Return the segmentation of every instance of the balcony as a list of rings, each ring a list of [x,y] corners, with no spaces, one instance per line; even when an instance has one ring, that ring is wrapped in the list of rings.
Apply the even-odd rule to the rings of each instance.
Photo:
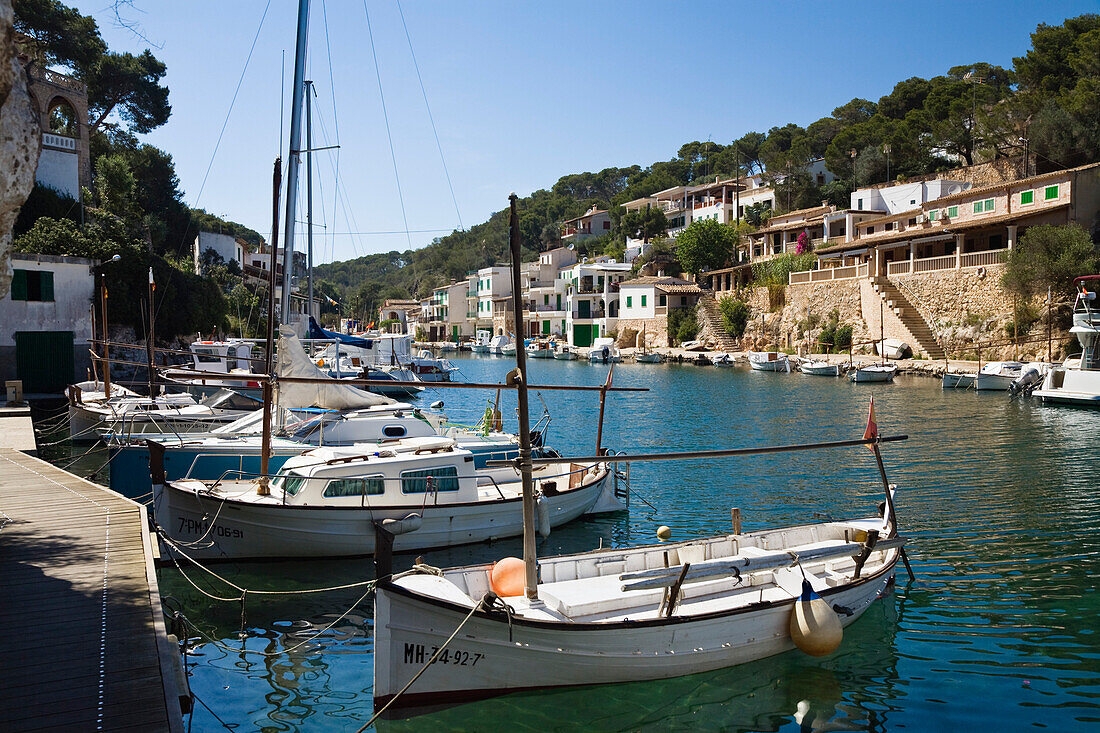
[[[43,133],[42,138],[42,145],[48,147],[69,151],[76,152],[77,146],[77,140],[70,137],[49,133]]]

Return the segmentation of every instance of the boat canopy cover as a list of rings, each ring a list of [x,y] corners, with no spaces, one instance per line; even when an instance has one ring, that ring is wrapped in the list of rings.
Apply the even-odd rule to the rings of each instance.
[[[278,345],[278,377],[303,377],[324,379],[330,382],[325,384],[310,384],[304,383],[278,384],[280,408],[318,407],[328,409],[352,409],[394,403],[392,399],[365,391],[351,385],[343,384],[320,371],[307,356],[298,337],[290,329],[282,328]]]
[[[350,335],[342,334],[324,329],[320,326],[311,315],[309,318],[309,338],[323,340],[335,340],[342,343],[367,349],[372,348],[373,344],[372,340]]]

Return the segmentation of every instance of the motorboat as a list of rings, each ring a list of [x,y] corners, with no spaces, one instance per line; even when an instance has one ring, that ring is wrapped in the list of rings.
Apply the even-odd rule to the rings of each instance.
[[[257,410],[263,403],[250,396],[223,389],[197,403],[174,406],[164,402],[151,403],[147,397],[118,404],[109,402],[98,408],[85,409],[89,412],[99,411],[101,419],[95,430],[95,436],[101,439],[110,434],[131,436],[152,433],[166,433],[183,434],[206,431],[232,422]]]
[[[488,353],[495,355],[504,355],[504,346],[512,345],[514,349],[514,345],[507,334],[501,333],[491,338],[488,345]],[[514,350],[511,353],[515,354]]]
[[[736,359],[732,354],[726,353],[718,353],[711,360],[714,366],[726,368],[736,366]]]
[[[430,350],[422,349],[409,361],[408,368],[420,381],[429,382],[451,382],[451,374],[459,370],[447,360],[436,357]]]
[[[703,341],[695,340],[681,342],[681,349],[685,351],[702,351],[706,349],[706,345]]]
[[[500,347],[500,356],[513,356],[516,354],[517,346],[514,342],[508,343]]]
[[[942,389],[969,389],[974,387],[976,373],[970,372],[945,372],[942,377]]]
[[[165,479],[159,444],[150,444],[155,520],[170,543],[186,543],[186,554],[198,558],[342,557],[374,554],[378,529],[385,529],[395,551],[410,551],[480,542],[523,534],[521,476],[515,467],[476,470],[471,452],[457,447],[453,439],[435,436],[342,447],[319,447],[285,460],[265,495],[258,493],[256,481],[245,478],[213,482]],[[540,531],[545,533],[594,509],[606,491],[605,501],[614,498],[612,472],[606,464],[578,465],[567,463],[546,465],[535,473]]]
[[[874,348],[879,355],[886,359],[902,359],[912,354],[912,349],[908,343],[899,339],[884,338],[874,343]]]
[[[242,339],[213,340],[200,338],[189,345],[192,361],[190,368],[205,374],[192,377],[166,377],[167,383],[183,389],[199,400],[209,397],[224,388],[259,399],[261,388],[253,367],[257,362],[253,354],[254,342]],[[220,376],[209,376],[215,372]]]
[[[555,345],[553,357],[556,360],[573,360],[577,357],[567,342],[560,342]]]
[[[772,351],[770,352],[749,352],[748,359],[751,368],[756,371],[791,372],[791,366],[790,361],[787,355],[779,352]]]
[[[1016,361],[998,361],[986,363],[980,368],[975,377],[974,388],[980,391],[1007,391],[1012,383],[1020,376],[1024,363]]]
[[[622,357],[614,339],[607,337],[599,337],[594,340],[587,353],[588,361],[595,363],[607,363],[620,362]]]
[[[843,363],[833,363],[823,360],[809,360],[799,362],[799,371],[804,374],[816,376],[826,376],[837,377],[843,375],[847,370],[847,365]]]
[[[898,369],[897,365],[892,363],[882,363],[858,366],[851,369],[848,374],[850,381],[857,383],[873,383],[892,382],[897,373]]]
[[[541,339],[536,339],[526,346],[527,355],[531,358],[548,359],[554,358],[554,345],[549,340]]]
[[[476,330],[475,338],[470,345],[470,351],[473,353],[482,354],[489,353],[491,337],[491,333],[486,330]]]
[[[1082,350],[1080,356],[1066,360],[1061,366],[1050,368],[1043,380],[1041,387],[1032,392],[1045,402],[1097,407],[1100,403],[1100,316],[1096,300],[1096,289],[1088,290],[1090,282],[1100,286],[1100,275],[1078,277],[1074,282],[1078,290],[1073,311],[1073,324],[1070,331],[1077,338]]]

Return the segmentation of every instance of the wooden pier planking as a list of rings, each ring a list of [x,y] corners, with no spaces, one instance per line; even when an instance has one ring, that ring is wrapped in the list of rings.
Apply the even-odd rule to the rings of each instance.
[[[0,447],[0,654],[0,729],[6,731],[57,730],[103,730],[182,731],[172,656],[177,653],[165,637],[150,540],[146,532],[143,506],[17,450],[5,439]]]

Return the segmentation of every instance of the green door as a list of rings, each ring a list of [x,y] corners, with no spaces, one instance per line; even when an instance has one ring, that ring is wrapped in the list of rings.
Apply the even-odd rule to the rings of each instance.
[[[542,331],[543,335],[550,335],[550,321],[545,319],[542,323]]]
[[[586,319],[591,317],[590,302],[589,300],[578,300],[578,318]]]
[[[574,328],[572,345],[576,347],[588,347],[592,345],[592,332],[593,326],[588,324],[574,324]]]
[[[15,332],[16,352],[16,365],[18,378],[22,380],[25,393],[60,393],[68,385],[74,381],[74,334],[70,331],[57,332]]]

